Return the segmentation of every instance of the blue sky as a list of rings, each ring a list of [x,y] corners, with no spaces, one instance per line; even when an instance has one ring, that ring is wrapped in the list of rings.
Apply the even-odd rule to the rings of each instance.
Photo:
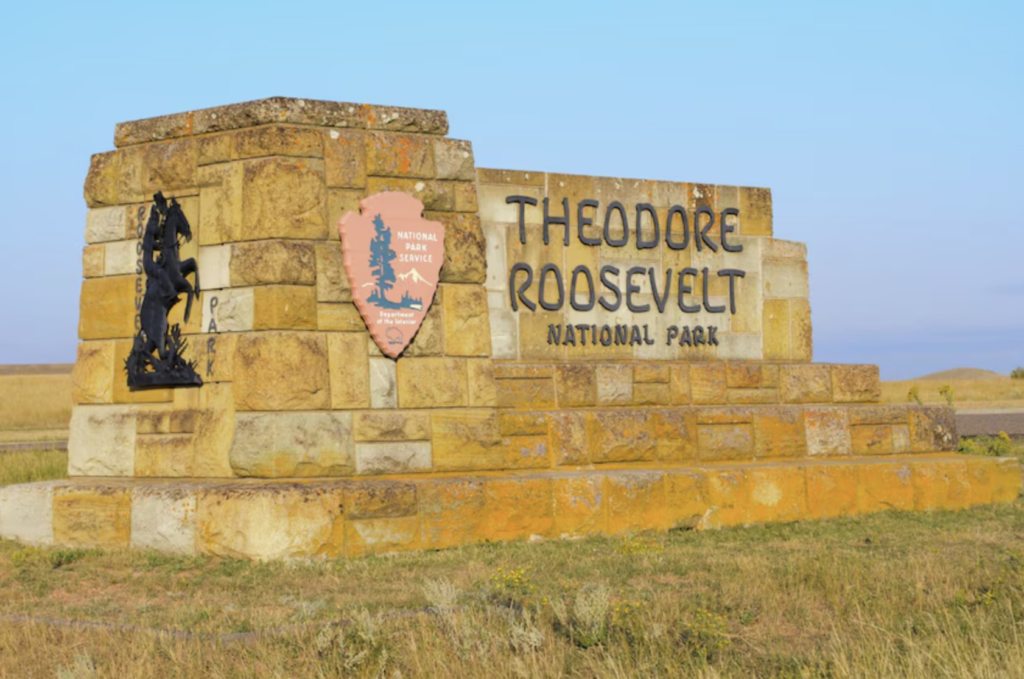
[[[1024,362],[1024,125],[1023,4],[974,2],[738,3],[479,2],[297,3],[18,3],[6,8],[0,27],[0,79],[5,156],[0,166],[0,277],[0,363],[74,361],[85,211],[81,190],[91,153],[110,150],[116,122],[276,95],[442,109],[448,111],[452,137],[472,140],[478,166],[771,187],[777,236],[808,243],[816,361],[877,363],[888,380],[964,365],[1006,372]]]

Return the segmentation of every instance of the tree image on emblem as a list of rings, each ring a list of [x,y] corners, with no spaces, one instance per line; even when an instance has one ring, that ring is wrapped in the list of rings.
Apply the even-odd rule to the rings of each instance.
[[[371,269],[371,274],[376,280],[376,287],[366,300],[375,306],[394,309],[407,308],[418,309],[422,308],[422,299],[411,297],[407,291],[400,302],[394,302],[387,298],[387,292],[393,288],[397,278],[393,267],[391,263],[397,256],[391,245],[391,232],[379,214],[374,217],[375,236],[370,243],[370,252],[369,265]],[[400,276],[404,279],[409,274]]]

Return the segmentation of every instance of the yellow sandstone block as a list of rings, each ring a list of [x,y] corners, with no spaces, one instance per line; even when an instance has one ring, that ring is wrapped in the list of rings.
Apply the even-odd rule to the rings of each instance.
[[[536,379],[496,379],[497,405],[502,408],[531,409],[552,409],[556,408],[555,382],[550,378],[540,378]]]
[[[327,238],[327,198],[323,161],[315,159],[273,158],[243,161],[242,228],[237,235],[240,240],[256,240],[272,238],[323,240]]]
[[[448,356],[489,356],[491,352],[490,329],[486,290],[480,285],[458,285],[446,284],[441,286],[441,290],[445,312],[444,317],[445,351]]]
[[[370,375],[368,343],[363,333],[329,333],[327,337],[330,371],[330,398],[331,408],[338,409],[366,408],[370,406]]]
[[[463,477],[447,479],[443,478],[429,480],[418,484],[419,505],[422,530],[422,544],[424,548],[439,549],[468,544],[477,541],[478,528],[484,512],[485,497],[483,479]]]
[[[670,524],[670,514],[665,499],[665,482],[664,473],[659,471],[617,471],[605,473],[605,494],[607,505],[607,531],[611,534],[619,534],[627,531],[650,530],[666,530]]]
[[[72,377],[73,384],[72,389],[73,402],[77,404],[98,404],[113,403],[114,381],[121,377],[114,361],[115,353],[115,344],[111,341],[80,342],[77,351],[77,356]]]
[[[669,528],[696,528],[707,511],[708,506],[704,493],[705,475],[703,470],[695,470],[665,471],[665,494]]]
[[[265,285],[254,288],[254,330],[316,330],[318,310],[316,299],[316,289],[310,286],[292,285]]]
[[[139,477],[178,477],[193,476],[194,436],[190,433],[141,435],[137,437],[135,451],[135,475]]]
[[[55,544],[71,547],[123,547],[129,545],[131,524],[130,517],[131,500],[128,492],[123,489],[106,489],[98,488],[88,489],[60,488],[55,490],[53,502],[53,531]]]
[[[234,380],[231,384],[234,394],[235,407],[239,410],[322,410],[331,408],[327,342],[324,334],[305,332],[281,332],[244,333],[238,336],[234,358]],[[345,336],[341,334],[332,334],[335,338]]]
[[[380,554],[421,549],[420,526],[420,519],[417,515],[401,517],[345,520],[345,536],[346,556],[350,558],[373,554]]]
[[[104,275],[105,269],[105,244],[99,243],[98,244],[86,245],[83,249],[83,278],[89,278],[100,277]]]
[[[697,528],[718,528],[745,524],[748,519],[748,511],[750,503],[750,491],[744,471],[740,469],[709,469],[705,478],[704,495],[708,505],[708,510]]]
[[[354,304],[350,303],[318,303],[317,308],[317,326],[319,330],[326,331],[349,332],[362,332],[367,331],[366,325]]]
[[[402,357],[397,362],[398,399],[400,408],[426,408],[467,406],[469,401],[467,359],[430,357]]]
[[[858,496],[858,513],[865,513],[890,510],[912,510],[914,506],[914,492],[911,468],[907,464],[893,463],[864,463],[858,466],[859,473]]]
[[[431,434],[430,411],[386,410],[372,410],[354,413],[354,432],[355,440],[368,442],[383,441],[407,441],[430,440]]]
[[[144,291],[144,280],[135,276],[128,275],[85,279],[82,283],[80,303],[79,338],[83,340],[129,338],[135,335],[136,301],[141,302]]]
[[[485,480],[484,489],[485,499],[482,518],[477,525],[477,540],[499,541],[527,539],[532,536],[551,537],[554,523],[553,483],[551,478],[528,478],[502,479],[493,478]]]
[[[469,395],[469,405],[473,407],[497,407],[497,386],[494,374],[494,365],[492,360],[488,358],[469,358],[467,362],[467,379]]]
[[[114,341],[114,352],[113,403],[168,403],[173,401],[174,389],[147,389],[131,391],[127,383],[127,375],[124,369],[125,363],[133,348],[135,341],[128,339]],[[185,354],[186,359],[191,360],[195,356],[190,341]]]
[[[555,381],[558,405],[563,408],[593,406],[597,405],[598,397],[598,391],[596,369],[592,365],[570,364],[557,366]]]
[[[599,534],[605,531],[604,518],[603,489],[604,481],[603,477],[592,475],[564,475],[553,478],[554,514],[552,536],[565,538]]]
[[[763,354],[765,360],[783,360],[790,359],[793,353],[793,346],[791,328],[790,303],[785,299],[765,299],[762,316]]]
[[[693,405],[723,404],[727,402],[727,375],[725,363],[698,363],[689,366],[689,379]]]
[[[800,466],[789,464],[749,469],[746,474],[750,488],[751,503],[748,514],[748,521],[753,523],[786,522],[809,518],[805,470]]]
[[[435,471],[456,471],[502,469],[507,463],[500,433],[496,411],[492,409],[468,409],[437,411],[431,414],[433,467]]]
[[[806,477],[809,518],[824,519],[842,516],[852,516],[857,513],[859,476],[857,467],[852,465],[819,464],[806,466]]]

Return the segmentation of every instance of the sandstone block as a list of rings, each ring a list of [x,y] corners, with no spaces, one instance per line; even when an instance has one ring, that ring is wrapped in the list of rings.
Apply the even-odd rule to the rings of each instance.
[[[455,194],[455,182],[441,181],[426,179],[417,179],[386,177],[368,177],[365,193],[371,195],[386,191],[398,191],[414,196],[422,202],[426,210],[439,211],[451,213],[455,210],[456,205]],[[437,221],[435,217],[424,215],[429,220]],[[448,246],[448,234],[446,230],[446,249]]]
[[[664,476],[666,509],[668,517],[668,529],[683,528],[693,529],[697,527],[708,508],[703,487],[705,483],[703,470],[666,471]]]
[[[675,405],[685,405],[690,404],[691,400],[690,373],[690,368],[688,365],[674,364],[670,366],[670,388],[672,403]]]
[[[959,441],[956,432],[955,412],[951,408],[939,407],[910,407],[909,412],[909,426],[910,448],[912,452],[948,451],[953,452],[957,450]]]
[[[356,473],[362,475],[400,474],[431,470],[431,443],[427,441],[387,441],[389,442],[357,443],[355,448],[356,458]]]
[[[468,406],[468,377],[465,359],[451,358],[425,358],[400,358],[397,363],[398,395],[399,408],[430,408]]]
[[[270,125],[244,129],[232,134],[234,158],[244,159],[271,156],[285,156],[319,158],[324,156],[324,148],[323,135],[319,130],[303,127],[280,125]]]
[[[611,534],[620,534],[628,531],[647,530],[665,530],[669,527],[670,517],[665,500],[665,484],[664,473],[659,471],[618,471],[605,474],[605,494],[607,505],[607,532]]]
[[[604,477],[566,474],[552,478],[552,489],[554,501],[552,536],[566,538],[599,534],[605,531],[604,512]]]
[[[331,408],[336,409],[365,408],[371,406],[370,364],[366,336],[361,333],[331,333],[327,335],[330,370],[330,398]]]
[[[830,365],[807,365],[787,365],[781,366],[781,398],[784,403],[832,403],[832,390]]]
[[[869,403],[878,402],[881,398],[881,389],[878,367],[869,365],[832,365],[831,374],[833,394],[833,401],[837,403],[864,402]]]
[[[321,302],[352,302],[352,297],[348,279],[344,268],[341,247],[336,243],[319,243],[315,245],[316,263],[317,300]]]
[[[113,207],[95,208],[88,211],[86,219],[85,242],[91,244],[123,240],[126,236],[127,230],[126,226],[128,211],[123,205]]]
[[[373,554],[382,554],[420,549],[420,521],[418,516],[359,520],[345,521],[346,556],[350,558]]]
[[[476,178],[472,146],[470,142],[443,138],[433,140],[433,151],[436,169],[436,178],[441,179],[452,179],[473,182]]]
[[[243,192],[245,184],[245,174],[242,162],[232,162],[201,168],[198,174],[200,207],[200,222],[202,226],[199,236],[199,246],[227,243],[243,239]],[[284,234],[271,234],[275,236]]]
[[[760,409],[754,412],[754,428],[756,441],[755,454],[758,459],[773,458],[791,458],[804,457],[807,453],[804,414],[800,409],[783,407]]]
[[[908,465],[896,463],[879,463],[858,465],[859,480],[858,487],[858,513],[865,513],[890,510],[899,510],[908,511],[913,509],[914,495],[911,470]]]
[[[748,510],[750,502],[750,488],[744,471],[737,469],[712,469],[707,471],[704,487],[704,495],[708,504],[708,510],[698,525],[698,529],[717,528],[746,524],[748,518]]]
[[[242,229],[238,235],[240,240],[254,240],[278,238],[323,240],[327,238],[327,205],[323,161],[300,159],[270,158],[243,162]]]
[[[136,434],[136,410],[133,406],[110,405],[91,405],[87,406],[77,406],[73,409],[69,430],[68,455],[68,472],[70,476],[134,476],[134,465]]]
[[[778,389],[729,389],[727,394],[729,404],[775,404],[780,402],[780,397]]]
[[[993,468],[990,478],[992,486],[992,502],[1013,502],[1020,496],[1022,484],[1022,476],[1021,467],[1018,461],[1011,459],[1001,458],[993,462]]]
[[[792,350],[791,359],[799,361],[811,361],[813,357],[813,340],[812,335],[811,312],[809,301],[805,299],[794,299],[790,301],[792,332]]]
[[[392,518],[415,515],[417,511],[417,487],[415,483],[379,480],[356,482],[345,486],[344,501],[347,519],[369,519]]]
[[[147,197],[159,191],[167,192],[179,192],[197,189],[197,165],[198,155],[196,142],[190,138],[181,140],[156,143],[140,146],[142,155],[142,191]]]
[[[498,469],[504,468],[506,462],[496,411],[489,409],[461,409],[452,411],[438,411],[431,415],[433,467],[435,471],[456,471]]]
[[[88,488],[77,488],[69,486],[55,489],[53,504],[53,539],[56,544],[69,547],[96,547],[111,548],[124,547],[129,544],[131,503],[129,494],[125,489],[104,487]]]
[[[264,285],[253,289],[254,314],[253,319],[253,330],[316,330],[318,321],[318,309],[314,287],[299,285]]]
[[[912,469],[912,481],[914,492],[914,511],[926,511],[938,509],[960,509],[967,506],[969,486],[966,462],[922,462],[915,463]]]
[[[484,487],[485,500],[481,519],[477,526],[477,539],[498,541],[527,539],[533,536],[550,537],[554,523],[553,486],[551,478],[525,478],[511,479],[493,478],[486,481]]]
[[[446,345],[444,327],[445,310],[440,296],[436,296],[433,304],[428,311],[413,339],[402,355],[406,357],[433,356],[443,356],[446,352]]]
[[[324,137],[324,156],[327,187],[360,188],[366,186],[366,133],[340,130],[329,130]]]
[[[825,519],[843,516],[852,516],[857,513],[858,499],[858,467],[851,465],[808,465],[805,470],[807,487],[808,511],[812,518]]]
[[[233,246],[229,244],[202,246],[198,247],[198,258],[199,276],[203,291],[219,290],[231,286],[231,257]]]
[[[549,432],[549,416],[545,413],[536,413],[513,411],[501,411],[498,416],[501,436],[547,436]]]
[[[557,366],[555,381],[558,405],[563,408],[570,407],[577,407],[596,406],[598,402],[597,372],[593,366],[577,364]]]
[[[230,262],[230,286],[237,287],[278,284],[307,286],[316,284],[316,269],[314,244],[306,242],[273,239],[233,244],[231,249]]]
[[[445,229],[445,259],[441,271],[441,281],[447,283],[484,283],[486,278],[486,243],[479,219],[475,214],[447,212],[425,213],[427,219],[443,222]]]
[[[633,393],[633,401],[634,405],[667,405],[671,404],[671,393],[669,384],[649,383],[634,384]]]
[[[443,296],[445,345],[446,354],[452,356],[491,356],[490,328],[486,292],[482,285],[441,285],[441,291]]]
[[[482,184],[497,184],[502,185],[507,184],[523,186],[544,186],[546,181],[546,174],[542,172],[535,172],[495,169],[477,168],[477,175],[478,181]]]
[[[101,278],[83,279],[80,300],[79,338],[85,340],[127,338],[133,337],[135,333],[136,303],[137,297],[140,302],[144,291],[144,281],[130,275]]]
[[[848,415],[846,409],[840,408],[809,408],[804,410],[806,443],[808,456],[833,456],[850,455],[852,451],[852,443],[850,435]]]
[[[94,154],[91,158],[90,166],[84,186],[84,196],[86,203],[89,207],[96,207],[106,205],[113,205],[119,203],[119,193],[121,154],[116,151],[106,153]]]
[[[552,457],[557,465],[578,465],[589,464],[591,460],[591,450],[588,444],[588,418],[586,413],[582,411],[560,411],[552,414],[550,420],[550,436],[552,452]]]
[[[627,405],[633,402],[633,368],[629,365],[597,365],[595,372],[598,405]]]
[[[469,395],[469,405],[473,407],[497,407],[497,387],[494,375],[494,365],[490,358],[472,358],[467,360],[467,380]]]
[[[235,154],[234,144],[231,134],[218,134],[197,138],[197,163],[200,168],[200,174],[203,166],[230,161]]]
[[[422,525],[422,546],[437,549],[469,544],[476,540],[477,529],[482,518],[485,500],[483,479],[459,477],[430,479],[418,485],[419,508]]]
[[[785,299],[765,299],[762,312],[763,354],[765,360],[786,360],[791,358],[793,353],[793,346],[791,326],[790,301]]]
[[[788,522],[807,518],[808,514],[807,493],[805,471],[802,467],[793,465],[779,465],[763,468],[754,468],[746,471],[751,497],[751,502],[748,514],[748,521],[753,523]]]
[[[331,412],[286,412],[282,413],[240,413],[236,415],[234,439],[230,451],[230,463],[235,475],[246,477],[305,477],[350,475],[354,469],[352,413]]]
[[[698,452],[701,460],[736,460],[751,459],[755,454],[755,441],[753,427],[749,424],[715,424],[711,425],[698,425],[697,429],[698,437]]]
[[[889,425],[852,425],[850,430],[852,453],[856,455],[885,455],[894,453],[893,438],[893,427]]]
[[[656,442],[658,460],[676,461],[691,460],[698,458],[696,419],[692,410],[681,408],[655,410],[651,412],[651,430]]]
[[[229,488],[215,487],[206,493],[200,492],[197,505],[197,552],[211,555],[264,560],[318,556],[336,557],[344,555],[344,520],[342,491],[338,486],[282,483],[256,486],[256,491],[247,491],[245,487]]]
[[[504,379],[496,381],[497,399],[498,407],[505,408],[528,409],[552,409],[556,407],[555,383],[551,378],[539,378],[537,379]]]
[[[477,192],[475,183],[469,182],[452,182],[452,186],[454,193],[454,210],[458,212],[478,213],[478,208]]]
[[[79,343],[77,350],[77,356],[72,377],[72,396],[75,404],[108,404],[113,402],[114,380],[122,377],[114,361],[114,341],[93,341]]]
[[[234,398],[231,383],[206,383],[199,392],[198,413],[193,434],[193,446],[196,454],[193,463],[193,473],[199,477],[229,477],[233,475],[230,463],[230,450],[234,437],[235,413]]]
[[[590,452],[591,460],[595,463],[645,461],[657,460],[657,441],[654,435],[651,411],[644,409],[619,409],[586,411],[587,442]]]
[[[157,434],[138,435],[136,439],[134,473],[135,477],[184,477],[193,475],[193,461],[194,457],[193,436],[189,433],[161,433]]]
[[[763,262],[763,281],[765,298],[791,298],[798,297],[807,298],[809,294],[808,274],[806,261],[794,259],[787,259],[765,258]]]
[[[132,547],[186,555],[195,553],[196,492],[194,486],[184,484],[164,485],[154,485],[146,487],[136,487],[131,491],[131,518],[130,543]]]
[[[105,245],[101,243],[88,245],[83,248],[82,265],[83,278],[89,278],[100,277],[105,275]]]
[[[327,342],[323,334],[296,332],[265,332],[238,336],[234,359],[234,380],[232,384],[236,409],[241,410],[309,410],[328,409],[331,404],[329,384],[328,351]],[[344,336],[336,333],[333,337]]]
[[[726,365],[719,363],[697,363],[689,366],[689,378],[693,404],[697,405],[722,404],[727,403],[727,376]]]
[[[772,199],[770,190],[765,188],[739,187],[740,231],[744,236],[773,236],[773,220]]]
[[[557,324],[565,322],[562,313],[521,310],[518,314],[518,335],[519,343],[518,354],[520,358],[527,360],[565,360],[567,354],[565,346],[553,343],[548,344],[548,324]]]
[[[203,308],[201,328],[208,333],[243,332],[253,330],[255,326],[255,288],[243,288],[241,289],[225,289],[205,292],[203,298]]]
[[[398,408],[397,391],[397,375],[395,362],[387,358],[370,358],[369,362],[370,378],[370,404],[372,408]]]
[[[430,411],[403,411],[364,411],[354,413],[355,441],[360,442],[397,441],[429,441],[431,437]]]
[[[437,175],[434,159],[434,140],[423,136],[375,132],[366,136],[366,160],[367,174],[377,177],[393,177],[434,179]]]
[[[669,383],[670,379],[670,365],[666,363],[639,363],[634,366],[633,382],[637,384],[642,383]]]
[[[347,332],[363,332],[368,328],[353,303],[317,303],[317,328],[322,331]]]
[[[54,490],[65,482],[59,481],[45,481],[5,486],[0,489],[0,538],[11,540],[15,540],[34,545],[52,545],[54,541],[53,524],[53,512]]]

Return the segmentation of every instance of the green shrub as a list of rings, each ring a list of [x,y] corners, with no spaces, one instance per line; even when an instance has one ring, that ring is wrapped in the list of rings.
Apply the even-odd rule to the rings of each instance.
[[[913,385],[908,392],[907,397],[907,402],[914,402],[919,405],[924,405],[920,397],[919,389],[917,385]]]
[[[1010,377],[1013,379],[1020,379],[1024,380],[1024,367],[1019,367],[1010,372]]]
[[[952,386],[948,385],[943,385],[939,390],[939,394],[945,399],[948,406],[953,407],[954,405],[954,390]]]

